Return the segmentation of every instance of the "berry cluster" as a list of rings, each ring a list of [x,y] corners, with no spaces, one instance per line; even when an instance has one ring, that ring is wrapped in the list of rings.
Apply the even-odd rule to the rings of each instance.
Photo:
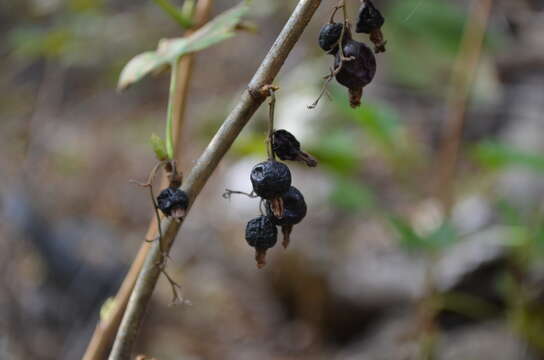
[[[275,130],[270,137],[270,146],[272,150],[272,155],[269,159],[254,166],[249,177],[253,187],[253,192],[265,202],[266,215],[262,215],[247,222],[245,237],[248,244],[255,249],[257,265],[261,269],[266,263],[266,251],[276,245],[278,232],[276,226],[280,226],[283,234],[283,245],[286,249],[290,241],[290,235],[294,225],[298,224],[306,216],[307,208],[303,194],[296,188],[291,186],[292,178],[288,166],[275,160],[275,156],[283,160],[301,161],[312,167],[317,165],[316,160],[300,149],[300,143],[292,134],[285,130]]]
[[[334,69],[331,75],[342,85],[348,88],[350,96],[350,106],[355,107],[360,106],[364,88],[373,80],[376,72],[376,60],[373,51],[365,44],[353,39],[349,22],[345,18],[343,23],[333,22],[334,12],[330,23],[323,26],[319,35],[319,45],[326,52],[334,56]],[[383,16],[370,0],[364,0],[359,12],[356,28],[356,32],[370,34],[370,40],[375,44],[374,53],[385,52],[385,42],[381,29],[385,21]]]

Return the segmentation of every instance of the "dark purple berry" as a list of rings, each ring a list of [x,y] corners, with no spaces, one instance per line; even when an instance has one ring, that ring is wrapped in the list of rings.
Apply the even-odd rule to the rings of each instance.
[[[250,177],[253,187],[255,193],[262,198],[270,200],[279,197],[288,190],[291,184],[291,174],[289,168],[283,163],[275,161],[266,161],[256,165],[252,170]]]
[[[338,52],[335,58],[335,68],[337,68],[342,64],[341,70],[336,75],[336,80],[341,84],[348,88],[350,93],[350,103],[352,107],[356,107],[360,105],[360,101],[362,96],[363,88],[373,80],[376,70],[376,59],[371,49],[363,43],[353,40],[349,40],[343,47],[344,56],[353,60],[342,60],[340,52]]]
[[[338,50],[338,44],[343,28],[343,24],[339,23],[328,23],[322,27],[319,36],[319,44],[321,48],[325,51],[334,55]],[[344,39],[347,39],[349,35],[348,34],[349,31],[345,31]]]
[[[266,209],[267,215],[274,225],[281,226],[284,237],[283,244],[284,248],[288,246],[290,239],[290,234],[294,225],[298,224],[306,216],[307,210],[307,205],[301,192],[296,188],[291,186],[288,192],[282,195],[284,210],[283,217],[279,218],[275,216],[271,208],[270,202],[266,202]]]
[[[365,0],[362,5],[359,11],[358,22],[357,20],[356,31],[358,33],[364,33],[369,34],[373,31],[381,28],[384,24],[385,20],[383,16],[370,0]]]
[[[313,167],[317,166],[317,161],[311,156],[300,149],[300,144],[296,137],[289,132],[282,129],[274,131],[272,138],[272,148],[275,154],[282,160],[300,161],[305,162],[308,166]]]
[[[257,266],[260,268],[266,264],[266,251],[277,243],[277,228],[267,216],[260,216],[249,221],[246,226],[245,238],[248,244],[256,250],[256,256]]]
[[[157,198],[157,204],[159,209],[167,216],[171,216],[177,218],[181,218],[185,216],[185,213],[189,204],[189,199],[185,192],[178,188],[168,187],[162,191]]]

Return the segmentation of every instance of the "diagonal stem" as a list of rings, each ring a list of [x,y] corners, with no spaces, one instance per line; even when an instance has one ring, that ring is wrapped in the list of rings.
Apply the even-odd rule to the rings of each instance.
[[[248,90],[243,93],[238,103],[224,122],[198,160],[186,179],[183,189],[187,193],[192,204],[221,160],[241,131],[267,97],[258,94],[257,90],[272,82],[280,70],[289,54],[299,39],[320,4],[322,0],[300,0],[294,11],[251,81]],[[111,353],[109,360],[130,360],[132,353],[133,347],[141,327],[146,309],[161,273],[161,268],[157,265],[162,256],[158,242],[154,242],[150,250],[131,296]],[[171,219],[164,219],[163,224],[164,233],[163,240],[165,248],[169,250],[182,224]]]

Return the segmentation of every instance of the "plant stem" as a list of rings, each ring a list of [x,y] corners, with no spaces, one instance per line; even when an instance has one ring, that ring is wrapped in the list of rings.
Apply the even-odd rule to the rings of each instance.
[[[275,155],[273,149],[273,137],[274,127],[275,109],[276,99],[275,94],[275,90],[271,87],[270,92],[269,111],[269,118],[267,136],[266,141],[268,157],[269,160],[275,161]]]
[[[451,211],[454,199],[454,182],[465,120],[465,115],[470,89],[474,79],[479,62],[493,0],[481,0],[473,3],[472,10],[466,25],[458,54],[452,74],[451,86],[447,102],[447,116],[442,134],[442,142],[438,160],[438,179],[435,192],[442,203],[444,211],[447,216]]]
[[[169,160],[173,160],[175,152],[174,147],[173,125],[174,105],[176,101],[176,95],[178,72],[178,60],[175,60],[171,65],[171,74],[170,81],[169,98],[167,111],[166,132],[165,136],[166,138],[166,145],[167,153]]]
[[[120,288],[115,297],[114,305],[106,319],[100,319],[82,360],[101,360],[105,359],[117,332],[125,310],[139,274],[151,246],[149,242],[144,240]],[[196,54],[192,53],[183,57],[178,64],[178,76],[176,98],[174,103],[173,128],[175,157],[179,161],[181,131],[182,129],[189,84],[191,79],[193,59]],[[186,37],[207,22],[214,0],[199,0],[193,16],[195,27],[185,32]],[[150,221],[145,239],[153,239],[157,235],[159,220],[155,214]],[[161,183],[161,188],[167,187],[168,183],[167,177],[163,176]],[[184,4],[195,8],[194,0],[186,0]],[[193,13],[193,10],[187,12]]]
[[[187,193],[192,204],[221,160],[241,131],[267,97],[255,95],[264,85],[271,84],[283,65],[287,57],[299,39],[320,4],[322,0],[300,0],[297,6],[260,66],[249,85],[249,89],[243,93],[238,103],[226,119],[192,169],[182,187]],[[146,309],[161,272],[159,264],[162,255],[160,249],[159,244],[155,241],[150,250],[131,296],[111,353],[109,360],[130,360],[132,353],[133,347],[141,327]],[[163,224],[163,244],[168,252],[181,226],[180,222],[164,219]]]

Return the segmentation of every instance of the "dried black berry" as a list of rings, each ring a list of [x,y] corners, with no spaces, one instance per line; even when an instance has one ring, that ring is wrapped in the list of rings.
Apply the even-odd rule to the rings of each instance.
[[[308,166],[313,167],[317,166],[317,161],[310,155],[304,152],[300,148],[300,144],[298,140],[291,133],[283,129],[274,131],[272,138],[272,148],[275,154],[282,160],[300,161],[305,162]]]
[[[370,34],[374,30],[380,29],[383,25],[385,21],[383,16],[370,0],[365,0],[362,5],[359,11],[358,22],[357,20],[356,31],[358,33],[363,33]]]
[[[291,174],[289,168],[283,163],[275,161],[266,161],[256,165],[252,170],[250,177],[253,187],[254,192],[261,197],[268,200],[279,197],[288,190],[291,184]]]
[[[381,29],[385,21],[383,16],[370,0],[365,0],[361,8],[360,8],[358,20],[356,28],[356,32],[370,34],[370,40],[374,43],[375,47],[374,51],[377,53],[385,52],[386,41],[384,39]]]
[[[350,103],[353,108],[359,106],[364,87],[370,83],[374,77],[376,70],[376,59],[371,49],[365,44],[350,39],[343,47],[343,51],[346,58],[353,57],[351,61],[343,60],[339,51],[335,58],[335,68],[337,68],[342,64],[341,70],[336,75],[336,80],[341,84],[348,88],[350,93]]]
[[[328,23],[322,27],[319,36],[319,44],[321,48],[325,51],[334,55],[338,50],[338,43],[342,33],[343,25],[342,23]],[[347,28],[344,35],[344,41],[351,37]]]
[[[266,264],[266,251],[277,243],[277,228],[267,216],[260,216],[249,221],[246,226],[245,238],[248,244],[256,249],[256,256],[257,266],[260,268]]]
[[[284,238],[283,241],[283,246],[287,247],[289,243],[290,234],[294,225],[298,224],[306,216],[307,210],[306,203],[302,194],[297,188],[291,186],[288,192],[282,195],[284,210],[283,217],[281,218],[276,217],[272,211],[270,202],[266,202],[266,209],[267,215],[274,225],[281,226]]]
[[[167,216],[171,216],[175,218],[183,218],[187,209],[189,202],[188,197],[185,192],[178,188],[168,187],[162,191],[157,198],[157,204],[160,210]]]

